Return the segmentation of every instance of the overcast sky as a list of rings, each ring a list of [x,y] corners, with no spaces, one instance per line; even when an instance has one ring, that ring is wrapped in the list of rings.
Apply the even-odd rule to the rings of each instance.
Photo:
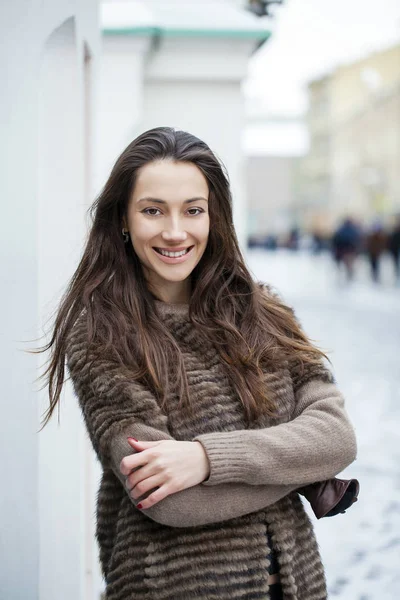
[[[400,0],[285,0],[284,5],[275,7],[275,17],[273,21],[273,36],[258,52],[251,61],[249,75],[245,88],[246,96],[258,100],[268,114],[289,116],[303,113],[306,107],[305,82],[326,73],[334,67],[343,62],[350,62],[375,50],[400,41]]]

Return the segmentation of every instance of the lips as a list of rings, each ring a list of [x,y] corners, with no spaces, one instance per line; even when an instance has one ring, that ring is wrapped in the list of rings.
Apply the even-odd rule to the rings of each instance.
[[[162,250],[168,252],[178,252],[187,251],[187,252],[193,248],[193,244],[192,246],[176,248],[167,248],[153,247],[154,250],[161,254],[159,251]]]
[[[188,250],[192,248],[192,246],[187,246],[189,247],[177,247],[171,248],[157,247],[153,247],[156,251],[161,250],[169,252],[180,252],[184,250]]]
[[[186,252],[182,252],[182,254],[175,256],[169,256],[161,252],[155,247],[152,248],[157,256],[158,259],[167,264],[180,264],[185,262],[190,259],[191,256],[193,256],[195,246],[193,245],[185,248]],[[169,252],[177,252],[177,250],[169,250]]]

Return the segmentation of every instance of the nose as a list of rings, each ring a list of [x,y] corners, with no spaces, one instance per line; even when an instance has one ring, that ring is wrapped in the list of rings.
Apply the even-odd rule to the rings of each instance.
[[[170,219],[168,223],[162,233],[162,238],[167,242],[181,242],[187,239],[187,232],[182,229],[182,224],[178,217],[175,219]]]

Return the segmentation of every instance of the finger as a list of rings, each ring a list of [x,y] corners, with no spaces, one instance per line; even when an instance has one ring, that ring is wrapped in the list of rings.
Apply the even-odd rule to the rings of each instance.
[[[130,475],[131,472],[135,469],[143,466],[148,463],[149,457],[145,450],[140,452],[126,456],[121,460],[119,468],[121,473],[126,476]]]
[[[140,482],[134,488],[130,490],[130,495],[133,499],[137,499],[159,486],[163,485],[164,481],[160,476],[152,476]]]
[[[142,448],[150,448],[158,445],[162,442],[158,441],[139,441],[134,438],[130,437],[127,438],[129,444],[134,448],[138,447],[139,446]]]
[[[137,506],[140,510],[144,510],[149,508],[153,506],[168,496],[172,493],[167,485],[163,485],[157,489],[152,493],[146,499],[141,501]]]
[[[130,445],[135,448],[138,446],[141,446],[142,442],[134,438],[130,437],[128,437],[127,440]]]
[[[154,467],[151,463],[149,463],[142,467],[141,467],[128,475],[126,479],[126,486],[131,490],[142,481],[151,477],[160,474]]]

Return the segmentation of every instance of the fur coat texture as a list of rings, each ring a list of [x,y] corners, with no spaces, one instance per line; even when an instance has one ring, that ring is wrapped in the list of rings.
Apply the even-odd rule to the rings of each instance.
[[[245,425],[242,404],[234,391],[216,350],[190,323],[187,304],[169,304],[156,300],[156,310],[175,338],[183,354],[195,416],[187,417],[178,407],[179,398],[172,393],[164,413],[149,389],[136,381],[111,358],[90,359],[85,313],[81,315],[68,338],[67,364],[89,436],[103,470],[97,499],[96,530],[102,572],[105,579],[107,600],[269,600],[268,576],[272,545],[278,560],[284,600],[325,600],[327,596],[325,575],[312,525],[295,488],[336,476],[356,458],[356,438],[345,408],[344,400],[329,369],[323,364],[301,370],[294,365],[283,364],[279,372],[264,371],[266,384],[274,394],[278,409],[275,418],[262,416],[249,427]],[[143,440],[196,440],[202,443],[210,463],[210,475],[204,483],[171,495],[147,510],[139,510],[131,497],[119,468],[122,457],[135,452],[127,442],[128,435]]]

